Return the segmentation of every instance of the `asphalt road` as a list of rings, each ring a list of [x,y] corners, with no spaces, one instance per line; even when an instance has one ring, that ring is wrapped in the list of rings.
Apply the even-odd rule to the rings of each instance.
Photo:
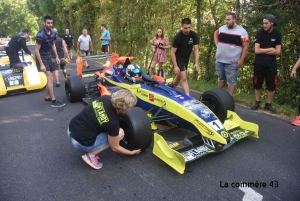
[[[68,104],[63,108],[51,108],[49,104],[44,103],[45,90],[19,95],[0,98],[0,200],[7,201],[14,200],[26,200],[30,201],[41,200],[113,200],[208,200],[231,201],[245,200],[296,201],[300,200],[300,127],[292,127],[289,121],[261,112],[256,112],[244,107],[236,106],[236,111],[242,119],[259,124],[259,139],[247,138],[237,143],[229,149],[221,153],[209,155],[187,164],[185,174],[181,175],[152,154],[151,147],[137,156],[126,156],[107,150],[99,155],[105,166],[99,170],[95,170],[88,166],[81,158],[82,153],[74,148],[67,137],[66,130],[71,119],[75,115],[85,107],[85,103],[68,103],[64,90],[64,85],[55,89],[55,94],[58,100]],[[267,187],[241,188],[235,187],[235,182],[265,182]],[[68,73],[75,74],[75,58],[67,67]],[[90,62],[92,68],[100,68],[94,63]],[[60,80],[63,84],[63,77],[60,71]],[[199,94],[191,93],[191,95],[198,98]],[[273,187],[269,185],[273,182]]]

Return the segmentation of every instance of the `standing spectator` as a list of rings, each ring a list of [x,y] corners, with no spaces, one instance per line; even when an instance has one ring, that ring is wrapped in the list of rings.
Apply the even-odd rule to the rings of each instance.
[[[37,60],[39,66],[41,71],[45,72],[47,79],[45,102],[46,103],[51,103],[51,107],[61,107],[65,106],[65,104],[60,102],[55,98],[53,88],[53,77],[52,73],[54,70],[51,59],[51,48],[53,51],[57,64],[61,63],[60,62],[60,61],[57,54],[56,47],[54,41],[56,38],[56,32],[52,29],[53,23],[53,19],[49,16],[45,16],[44,19],[44,28],[39,31],[36,36],[36,43],[35,52]]]
[[[101,27],[102,33],[102,37],[101,35],[100,39],[102,43],[102,51],[104,54],[108,54],[110,50],[110,39],[111,41],[110,33],[107,29],[106,25],[104,24],[102,24]],[[109,66],[110,64],[110,62],[109,57],[106,61],[106,63],[102,66]]]
[[[281,51],[281,42],[282,36],[280,32],[273,27],[276,26],[276,20],[273,14],[266,14],[263,20],[263,29],[259,30],[256,34],[255,39],[255,49],[254,72],[254,76],[253,80],[255,91],[255,96],[256,100],[255,105],[250,108],[253,110],[257,110],[260,106],[261,100],[260,102],[260,97],[262,85],[265,78],[268,92],[267,96],[267,100],[264,109],[269,111],[273,113],[278,113],[271,105],[274,95],[276,87],[278,83],[277,70],[276,55],[279,55]]]
[[[300,126],[300,101],[299,99],[298,111],[298,115],[292,123],[291,121],[291,124],[296,126]],[[300,58],[299,58],[293,68],[293,69],[291,73],[291,77],[294,78],[296,77],[296,73],[297,69],[300,69]],[[300,94],[300,81],[299,79],[298,90],[299,96]]]
[[[152,39],[151,43],[153,47],[153,58],[151,62],[152,74],[152,75],[156,75],[155,68],[157,63],[158,63],[158,67],[159,69],[157,74],[161,76],[160,73],[159,72],[164,72],[162,69],[162,64],[166,62],[167,60],[166,54],[166,50],[164,49],[170,48],[169,42],[167,37],[164,36],[164,33],[162,28],[158,28],[157,31],[156,36]],[[165,78],[165,76],[162,76],[163,77]]]
[[[218,75],[218,88],[224,88],[226,79],[228,86],[228,91],[231,96],[233,96],[234,90],[237,83],[237,80],[239,69],[243,64],[246,56],[248,52],[249,44],[249,38],[247,33],[245,29],[238,25],[237,24],[236,14],[229,11],[226,15],[226,25],[222,26],[214,32],[214,41],[216,46],[217,46],[215,67]]]
[[[14,62],[15,63],[20,63],[21,61],[19,57],[19,51],[22,49],[28,54],[32,56],[33,58],[33,54],[31,53],[26,45],[26,39],[30,34],[29,30],[28,29],[24,29],[22,32],[12,37],[5,47],[6,53],[9,58],[11,68]]]
[[[65,40],[62,39],[64,38],[59,37],[58,34],[57,29],[53,28],[53,32],[54,30],[56,33],[56,37],[55,44],[57,52],[57,54],[60,60],[60,62],[58,65],[56,62],[55,55],[52,49],[52,52],[51,50],[52,65],[54,65],[53,69],[54,68],[55,69],[54,72],[56,80],[56,87],[60,87],[58,67],[59,65],[65,78],[67,77],[67,73],[65,67],[66,63],[65,60],[64,51],[66,54],[68,59],[70,59],[69,56],[67,46]]]
[[[129,111],[136,105],[137,99],[135,95],[130,91],[125,89],[122,89],[114,93],[113,93],[111,97],[107,96],[102,96],[83,109],[79,114],[72,118],[67,131],[68,136],[74,147],[79,150],[86,152],[82,156],[83,160],[94,169],[101,169],[104,163],[98,162],[99,158],[97,154],[110,147],[115,152],[127,155],[137,155],[142,151],[139,149],[130,151],[120,146],[120,140],[122,140],[124,136],[124,130],[120,126],[118,114],[125,114]]]
[[[68,52],[69,56],[70,54],[70,59],[72,59],[72,46],[74,45],[74,41],[72,36],[69,31],[69,29],[66,29],[65,32],[64,40],[65,40],[67,46]]]
[[[30,44],[32,44],[32,37],[33,36],[29,35]]]
[[[181,79],[183,91],[187,95],[189,95],[189,88],[187,80],[187,70],[189,59],[190,56],[193,48],[194,48],[194,52],[195,60],[194,68],[199,72],[200,71],[199,64],[199,46],[198,48],[199,42],[198,35],[193,31],[191,29],[191,20],[188,18],[184,18],[181,22],[181,31],[176,34],[173,41],[171,52],[171,56],[175,74],[176,74],[175,78],[173,82],[173,87],[176,88]]]
[[[83,29],[82,31],[82,35],[79,36],[77,44],[77,50],[79,55],[81,51],[82,56],[88,56],[88,51],[93,52],[93,47],[91,38],[88,34],[87,29]],[[84,66],[87,68],[89,68],[89,66],[86,60],[84,62]]]

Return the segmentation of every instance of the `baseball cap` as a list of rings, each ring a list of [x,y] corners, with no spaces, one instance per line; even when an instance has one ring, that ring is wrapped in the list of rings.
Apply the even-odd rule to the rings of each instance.
[[[274,27],[275,25],[276,27],[277,23],[275,16],[271,14],[266,14],[264,17],[264,19],[270,20],[269,21],[274,23]]]

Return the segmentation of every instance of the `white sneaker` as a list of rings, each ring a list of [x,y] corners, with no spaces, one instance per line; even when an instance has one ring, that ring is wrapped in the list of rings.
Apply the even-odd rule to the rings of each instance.
[[[110,65],[110,61],[106,61],[106,63],[102,66],[106,67]]]

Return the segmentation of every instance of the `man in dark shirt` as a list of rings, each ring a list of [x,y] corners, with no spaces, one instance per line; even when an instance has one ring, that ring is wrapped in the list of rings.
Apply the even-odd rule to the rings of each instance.
[[[65,106],[65,104],[60,102],[55,98],[53,88],[53,77],[52,73],[55,69],[53,67],[51,59],[51,49],[54,52],[57,64],[61,63],[60,62],[60,61],[57,54],[56,47],[54,41],[56,38],[56,32],[52,30],[53,23],[53,19],[49,16],[45,16],[44,19],[44,28],[39,31],[36,36],[36,45],[35,50],[37,61],[41,71],[45,72],[47,79],[45,102],[46,103],[51,103],[51,107],[61,107]]]
[[[125,89],[121,89],[110,96],[102,96],[83,109],[79,114],[72,118],[67,133],[74,147],[79,150],[86,152],[81,158],[94,169],[100,169],[103,164],[98,161],[98,154],[109,147],[115,152],[128,155],[136,155],[140,153],[141,149],[130,151],[120,146],[119,142],[124,136],[124,130],[120,127],[118,114],[125,114],[136,105],[137,99],[135,95],[130,91]]]
[[[172,64],[173,62],[174,70],[176,76],[173,82],[173,86],[175,89],[181,78],[182,86],[183,90],[186,95],[189,95],[189,88],[187,80],[187,72],[186,72],[188,65],[190,55],[192,51],[192,48],[194,48],[195,60],[194,69],[195,67],[198,73],[200,71],[199,64],[199,40],[197,34],[193,31],[191,31],[191,20],[188,18],[184,18],[181,23],[182,27],[181,26],[181,31],[176,34],[173,41],[171,52]]]
[[[10,65],[12,68],[12,64],[15,63],[20,63],[21,61],[19,57],[19,52],[22,48],[29,56],[30,54],[33,58],[33,55],[29,50],[26,44],[26,38],[28,38],[30,34],[29,30],[28,29],[24,29],[22,32],[12,37],[8,44],[5,47],[6,53],[8,56],[10,61]]]
[[[69,32],[69,29],[66,29],[65,32],[66,33],[64,37],[64,39],[66,43],[68,51],[69,56],[70,54],[70,59],[72,59],[72,49],[71,49],[74,43],[74,41],[72,36]]]
[[[60,60],[60,64],[57,64],[55,56],[55,54],[52,49],[51,51],[52,65],[54,65],[54,72],[56,80],[56,87],[59,87],[60,85],[59,78],[59,74],[58,69],[60,65],[60,67],[65,78],[67,77],[67,72],[65,67],[66,65],[64,51],[66,54],[68,59],[70,59],[69,56],[66,43],[63,38],[59,37],[58,34],[57,29],[53,28],[53,29],[56,33],[56,37],[55,44],[57,52],[57,54]]]
[[[273,27],[276,26],[276,20],[273,14],[266,14],[263,20],[263,29],[259,30],[256,34],[255,39],[255,49],[254,72],[254,76],[253,80],[255,91],[255,96],[256,100],[255,105],[250,108],[253,110],[257,110],[260,106],[261,101],[260,97],[262,85],[265,78],[268,92],[267,96],[267,100],[264,109],[269,111],[273,113],[278,113],[271,105],[274,95],[276,87],[278,83],[277,70],[276,56],[280,54],[281,50],[281,42],[282,36],[280,32]]]

